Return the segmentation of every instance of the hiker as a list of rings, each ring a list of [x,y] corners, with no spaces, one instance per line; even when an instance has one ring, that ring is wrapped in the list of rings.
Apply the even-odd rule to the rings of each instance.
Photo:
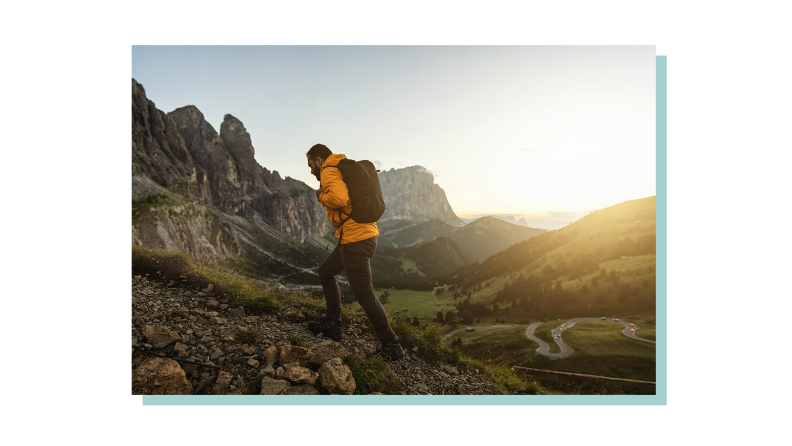
[[[320,187],[316,191],[317,200],[327,209],[327,217],[335,229],[335,237],[340,241],[332,252],[319,267],[318,272],[323,289],[327,307],[327,314],[323,322],[308,322],[308,329],[315,334],[320,333],[337,341],[342,340],[341,301],[340,290],[335,276],[345,271],[354,296],[372,323],[382,345],[376,356],[388,361],[399,360],[405,356],[403,349],[390,325],[386,312],[375,295],[373,290],[370,260],[375,252],[379,233],[376,223],[359,223],[348,217],[352,210],[348,189],[339,168],[335,167],[347,156],[340,154],[333,154],[329,148],[322,144],[315,144],[306,154],[311,173],[320,181]]]

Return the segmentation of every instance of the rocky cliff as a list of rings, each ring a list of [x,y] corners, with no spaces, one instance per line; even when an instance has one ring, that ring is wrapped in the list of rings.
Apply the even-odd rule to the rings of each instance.
[[[419,166],[412,166],[402,169],[390,169],[379,174],[379,179],[386,207],[385,212],[380,221],[396,220],[400,219],[412,221],[418,223],[436,219],[456,227],[464,226],[464,222],[457,217],[450,205],[442,188],[434,182],[434,177],[426,168]]]
[[[257,272],[294,273],[305,267],[315,266],[321,255],[316,252],[322,236],[330,230],[324,210],[316,200],[312,188],[291,178],[282,179],[277,172],[272,172],[256,163],[250,137],[242,123],[232,115],[226,115],[218,134],[195,106],[185,106],[165,115],[147,98],[143,86],[132,79],[132,158],[133,244],[184,251],[198,258],[215,262],[232,259]]]

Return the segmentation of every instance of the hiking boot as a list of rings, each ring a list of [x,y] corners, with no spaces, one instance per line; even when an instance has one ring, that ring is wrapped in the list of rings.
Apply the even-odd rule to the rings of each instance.
[[[320,322],[308,322],[307,326],[308,330],[315,334],[321,333],[325,336],[330,338],[336,341],[340,341],[343,335],[342,332],[342,327],[340,322],[334,322],[327,320]]]
[[[403,349],[398,340],[387,342],[383,342],[381,349],[377,351],[374,355],[385,361],[396,361],[401,359],[405,357],[406,355]]]

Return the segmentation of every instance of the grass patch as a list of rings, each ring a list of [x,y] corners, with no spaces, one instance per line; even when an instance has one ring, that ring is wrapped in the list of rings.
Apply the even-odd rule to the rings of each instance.
[[[649,358],[655,358],[655,345],[627,338],[621,333],[624,329],[623,325],[610,322],[580,322],[564,332],[564,340],[576,353],[583,352],[593,355],[618,355]]]
[[[425,360],[447,363],[456,363],[460,358],[459,351],[453,349],[447,348],[442,340],[441,332],[437,328],[431,327],[423,329],[419,329],[411,325],[407,321],[401,320],[390,320],[393,329],[399,337],[402,345],[405,349],[411,349],[418,346],[418,352]]]
[[[235,334],[235,338],[237,342],[242,343],[246,343],[252,345],[255,341],[255,340],[260,334],[255,331],[240,331]]]
[[[264,313],[277,314],[283,312],[284,306],[305,308],[321,312],[325,306],[322,298],[273,291],[263,288],[250,279],[236,275],[221,266],[201,262],[182,252],[149,248],[133,245],[132,250],[132,260],[133,274],[144,275],[148,274],[164,280],[176,280],[181,286],[205,288],[212,284],[212,293],[236,307],[241,306],[256,314]]]
[[[343,361],[350,369],[355,380],[356,386],[355,394],[366,395],[376,392],[388,395],[397,394],[401,393],[401,386],[398,380],[387,363],[376,357],[364,359],[357,355],[350,355]]]
[[[312,348],[310,344],[309,344],[301,338],[299,337],[290,337],[289,336],[288,341],[292,346],[297,346],[302,347],[308,349]]]
[[[533,358],[539,345],[525,336],[527,326],[523,326],[495,329],[478,329],[474,332],[460,332],[444,341],[449,345],[455,338],[460,338],[463,343],[461,350],[465,355],[482,361],[493,360],[497,363],[502,363],[506,365],[512,365],[521,363]]]

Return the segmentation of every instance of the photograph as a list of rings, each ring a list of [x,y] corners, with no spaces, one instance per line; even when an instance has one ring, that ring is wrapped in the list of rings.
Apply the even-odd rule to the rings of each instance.
[[[666,90],[654,45],[596,46],[271,45],[221,46],[132,45],[131,62],[132,395],[143,395],[143,404],[371,404],[551,404],[562,399],[569,404],[665,404],[665,235],[664,159],[664,127],[658,125],[658,89]]]

